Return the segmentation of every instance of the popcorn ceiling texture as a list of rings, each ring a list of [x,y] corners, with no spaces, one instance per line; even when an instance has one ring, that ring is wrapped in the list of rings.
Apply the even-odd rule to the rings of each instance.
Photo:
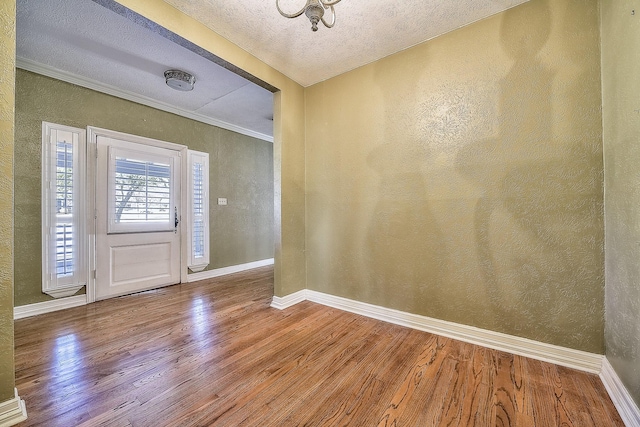
[[[2,220],[0,224],[0,403],[14,397],[14,388],[15,382],[14,371],[13,330],[13,157],[14,135],[14,93],[15,63],[15,0],[0,1],[0,216]]]
[[[605,338],[607,358],[635,401],[640,406],[640,198],[640,100],[640,84],[637,76],[640,65],[640,13],[638,1],[601,1],[602,14],[603,106],[605,177],[605,227],[606,231],[605,250],[606,258]]]
[[[533,0],[497,15],[306,89],[307,288],[369,303],[595,353],[604,353],[603,172],[598,1],[594,0]]]
[[[241,47],[302,85],[307,86],[356,68],[470,23],[489,16],[521,3],[527,0],[467,0],[463,1],[421,0],[390,1],[386,0],[345,0],[335,6],[337,24],[329,30],[321,24],[317,33],[312,32],[309,20],[303,15],[294,19],[283,18],[277,11],[274,0],[164,0],[176,8],[200,21],[219,34]],[[280,0],[280,7],[287,12],[295,12],[303,7],[307,0]]]

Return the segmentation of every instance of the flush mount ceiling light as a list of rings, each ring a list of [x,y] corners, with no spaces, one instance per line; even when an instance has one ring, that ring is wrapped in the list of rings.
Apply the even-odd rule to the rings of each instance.
[[[291,14],[284,13],[279,6],[279,0],[276,0],[276,7],[281,15],[287,18],[294,18],[300,16],[303,12],[308,17],[312,24],[312,31],[318,31],[317,23],[321,22],[328,28],[334,27],[335,21],[335,12],[333,6],[342,0],[307,0],[306,5],[298,12]],[[323,17],[325,9],[330,10],[332,16],[331,23],[327,23]]]
[[[177,90],[184,91],[192,91],[195,83],[195,77],[189,73],[179,70],[168,70],[164,72],[164,74],[166,80],[166,84],[170,87]]]

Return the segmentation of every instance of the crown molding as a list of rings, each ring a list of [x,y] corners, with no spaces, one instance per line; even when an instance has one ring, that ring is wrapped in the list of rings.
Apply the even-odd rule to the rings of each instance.
[[[61,70],[23,58],[16,57],[16,67],[25,70],[83,87],[113,96],[157,109],[210,125],[218,127],[241,134],[273,143],[274,137],[248,129],[220,120],[209,117],[180,108],[106,84]]]

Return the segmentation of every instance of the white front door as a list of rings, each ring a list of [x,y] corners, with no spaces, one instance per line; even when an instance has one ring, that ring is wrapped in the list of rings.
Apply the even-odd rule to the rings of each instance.
[[[181,265],[180,188],[182,147],[176,145],[123,134],[103,135],[97,133],[95,137],[97,155],[96,174],[96,219],[95,300],[103,299],[173,284],[180,282]]]

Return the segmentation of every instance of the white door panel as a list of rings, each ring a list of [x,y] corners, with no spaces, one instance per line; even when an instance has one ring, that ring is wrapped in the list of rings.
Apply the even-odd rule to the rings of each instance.
[[[97,157],[96,178],[96,275],[95,296],[98,300],[173,284],[180,282],[181,268],[181,233],[178,224],[180,201],[181,156],[179,150],[146,145],[138,140],[144,139],[132,137],[136,142],[100,135],[96,136]]]
[[[139,290],[131,286],[138,286],[140,281],[147,281],[143,287],[162,285],[165,281],[170,280],[172,275],[171,266],[171,260],[175,258],[176,254],[172,252],[172,246],[170,242],[162,242],[154,244],[138,244],[115,246],[110,246],[110,283],[112,287],[117,287],[122,290],[125,290],[124,286],[133,291]]]

